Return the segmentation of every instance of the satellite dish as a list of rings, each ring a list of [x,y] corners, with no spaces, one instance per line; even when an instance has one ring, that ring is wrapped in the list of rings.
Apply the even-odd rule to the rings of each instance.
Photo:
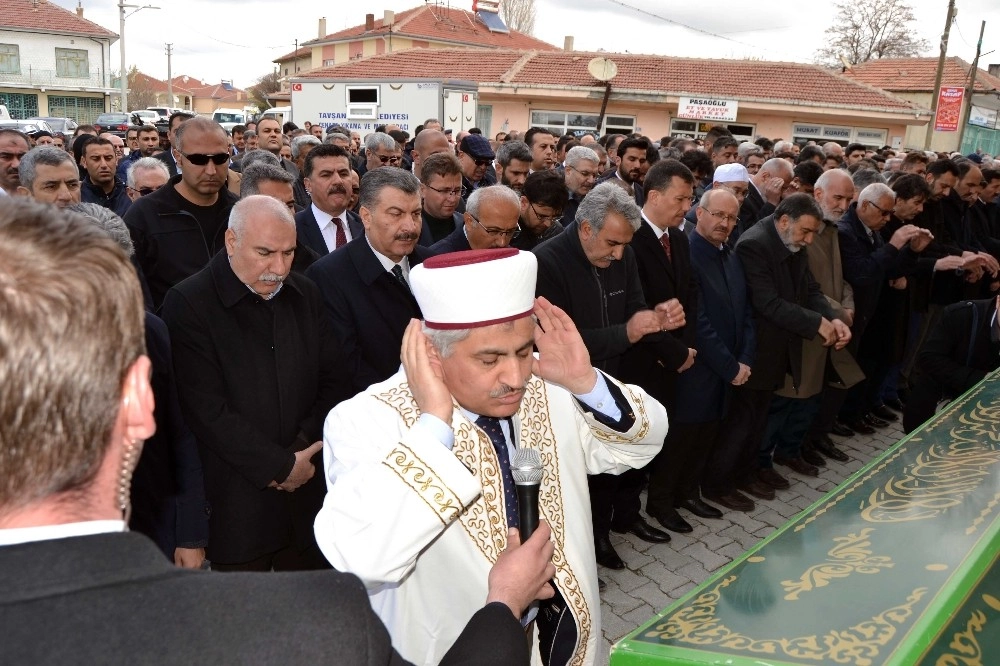
[[[611,59],[603,57],[596,57],[589,61],[587,68],[589,73],[597,80],[603,82],[609,81],[617,75],[618,69],[616,64]]]

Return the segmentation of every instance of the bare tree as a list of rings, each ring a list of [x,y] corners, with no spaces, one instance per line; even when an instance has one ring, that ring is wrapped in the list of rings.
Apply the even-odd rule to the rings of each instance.
[[[280,79],[280,75],[276,70],[260,77],[255,84],[247,90],[249,99],[259,109],[263,110],[273,106],[266,100],[269,94],[277,92],[281,89]]]
[[[853,65],[875,59],[913,57],[928,49],[930,45],[926,40],[916,37],[912,24],[915,20],[911,6],[904,0],[842,0],[836,3],[837,14],[832,25],[826,31],[825,45],[816,51],[815,62],[833,67],[841,66],[844,60]]]
[[[519,32],[527,34],[532,34],[534,27],[536,15],[534,0],[501,0],[499,6],[501,17],[510,29]]]
[[[128,99],[131,109],[145,109],[157,105],[157,94],[149,77],[142,74],[134,64],[128,72],[127,86],[129,90],[128,95]]]

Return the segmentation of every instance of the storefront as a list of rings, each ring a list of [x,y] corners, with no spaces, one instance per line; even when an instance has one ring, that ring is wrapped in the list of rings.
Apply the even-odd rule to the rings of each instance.
[[[888,130],[884,129],[801,123],[795,122],[792,126],[792,140],[796,143],[803,145],[810,141],[818,143],[835,142],[845,147],[850,143],[861,143],[867,147],[876,149],[885,146],[888,135]],[[893,148],[901,147],[896,144]]]

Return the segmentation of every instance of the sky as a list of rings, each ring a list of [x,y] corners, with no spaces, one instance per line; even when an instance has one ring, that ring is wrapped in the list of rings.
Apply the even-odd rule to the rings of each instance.
[[[832,2],[805,2],[801,0],[772,0],[767,3],[719,0],[704,5],[688,0],[536,0],[535,36],[562,48],[565,35],[575,36],[575,50],[642,53],[692,57],[733,58],[810,62],[836,12]],[[167,78],[166,42],[173,43],[172,72],[214,83],[226,79],[244,89],[275,67],[271,60],[294,50],[295,40],[302,42],[317,38],[318,19],[325,14],[328,34],[363,23],[367,12],[381,18],[385,9],[399,12],[421,5],[424,0],[370,0],[361,3],[338,0],[324,5],[310,0],[143,0],[162,9],[143,9],[126,18],[126,62],[159,79]],[[959,11],[951,31],[948,54],[973,61],[981,21],[987,21],[983,44],[982,69],[989,63],[1000,63],[1000,0],[955,0]],[[910,0],[916,19],[912,29],[932,45],[924,55],[936,56],[946,14],[947,0]],[[119,29],[119,13],[115,0],[83,0],[85,17],[117,33]],[[471,9],[472,0],[450,0],[451,6]],[[112,68],[119,68],[119,46],[112,45]],[[75,9],[78,0],[53,0],[64,8]],[[449,0],[427,0],[432,3],[449,4]]]

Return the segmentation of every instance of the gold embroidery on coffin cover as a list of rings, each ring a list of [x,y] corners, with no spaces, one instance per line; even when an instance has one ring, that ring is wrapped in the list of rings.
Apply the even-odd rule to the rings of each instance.
[[[703,593],[686,606],[671,615],[643,637],[674,642],[680,645],[717,645],[730,650],[777,656],[784,655],[795,659],[826,660],[859,666],[874,666],[881,650],[893,639],[904,623],[914,613],[914,607],[927,592],[928,588],[917,588],[907,596],[906,602],[899,604],[843,630],[830,630],[821,636],[813,635],[792,638],[756,639],[734,631],[724,625],[715,615],[721,595],[720,590],[735,582],[739,576],[732,575],[723,579],[713,588]]]
[[[828,553],[829,561],[809,567],[798,580],[786,580],[780,582],[786,593],[783,599],[796,602],[801,594],[829,585],[833,579],[846,578],[854,573],[863,574],[877,574],[884,568],[895,567],[892,558],[885,556],[872,556],[869,538],[874,528],[864,528],[857,534],[850,534],[832,539],[837,543]]]
[[[943,654],[935,661],[935,666],[984,666],[982,649],[979,643],[978,636],[986,627],[988,620],[986,613],[976,608],[971,614],[963,631],[956,632],[948,646],[953,652]],[[1000,611],[1000,600],[988,594],[982,594],[982,600],[994,610]]]

